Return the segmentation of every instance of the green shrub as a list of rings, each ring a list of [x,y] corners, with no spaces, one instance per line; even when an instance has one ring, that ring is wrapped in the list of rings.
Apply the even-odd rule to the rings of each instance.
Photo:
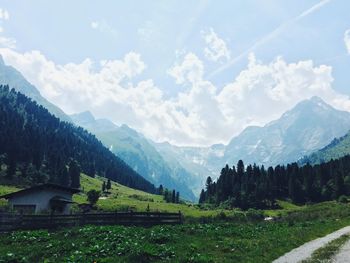
[[[348,198],[344,195],[342,195],[338,198],[338,202],[343,203],[348,203]]]
[[[246,216],[248,220],[255,221],[263,220],[264,219],[264,215],[263,211],[259,210],[252,209],[248,209],[246,213]]]

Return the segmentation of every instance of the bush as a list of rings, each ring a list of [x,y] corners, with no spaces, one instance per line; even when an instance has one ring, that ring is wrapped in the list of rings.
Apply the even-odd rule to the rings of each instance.
[[[338,202],[343,203],[348,203],[348,198],[344,195],[342,195],[338,198]]]
[[[100,196],[100,192],[96,190],[93,189],[93,190],[88,191],[87,194],[87,199],[91,205],[97,204],[96,203],[98,200]]]
[[[261,210],[257,210],[253,209],[250,208],[246,213],[246,216],[248,220],[256,221],[261,220],[265,219],[264,218],[264,215],[262,211]]]

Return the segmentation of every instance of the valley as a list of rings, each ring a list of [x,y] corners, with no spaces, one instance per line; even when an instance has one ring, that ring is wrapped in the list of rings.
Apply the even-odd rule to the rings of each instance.
[[[0,2],[0,263],[155,263],[348,263],[350,256],[350,93],[349,87],[350,31],[349,17],[350,2],[325,0],[289,1],[209,1],[205,0],[189,1],[157,0],[151,1],[67,1],[13,0]]]

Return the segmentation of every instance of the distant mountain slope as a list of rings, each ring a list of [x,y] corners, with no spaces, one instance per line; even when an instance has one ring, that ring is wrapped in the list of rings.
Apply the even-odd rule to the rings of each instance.
[[[154,143],[154,145],[159,152],[167,162],[173,169],[179,169],[176,167],[183,167],[188,175],[183,177],[188,185],[191,185],[191,189],[193,190],[196,195],[199,195],[207,177],[211,175],[214,179],[217,175],[218,177],[217,171],[218,167],[222,166],[222,158],[225,146],[220,144],[221,145],[214,145],[210,147],[185,147],[175,146],[166,142],[164,143]]]
[[[64,121],[70,121],[70,118],[59,108],[53,104],[48,101],[43,97],[41,95],[37,88],[30,83],[23,77],[21,73],[14,68],[10,66],[5,65],[3,59],[0,54],[0,85],[8,85],[12,88],[31,98],[44,107],[49,110],[49,112],[53,114],[57,117]]]
[[[331,142],[333,138],[341,136],[350,130],[350,113],[337,110],[327,104],[321,99],[317,97],[312,98],[301,102],[292,109],[283,114],[278,120],[273,121],[262,127],[252,126],[247,128],[237,136],[233,138],[227,146],[223,145],[214,145],[210,147],[178,147],[165,144],[158,144],[157,149],[161,151],[163,155],[171,155],[173,159],[179,160],[192,174],[196,174],[205,177],[201,180],[205,180],[206,176],[211,175],[216,178],[224,165],[236,163],[241,159],[248,163],[255,163],[259,165],[271,166],[293,162],[325,146]]]
[[[301,159],[300,162],[302,164],[310,163],[311,164],[318,164],[330,161],[331,159],[335,160],[347,155],[350,155],[350,130],[347,134],[339,138],[335,138],[330,144],[320,150],[317,151]]]
[[[26,181],[33,184],[48,181],[65,185],[70,185],[72,178],[68,176],[67,166],[76,166],[75,171],[79,170],[92,176],[98,175],[107,177],[126,186],[154,193],[155,186],[138,174],[105,147],[91,134],[84,129],[62,121],[52,115],[44,108],[24,95],[6,87],[0,85],[0,178],[4,174],[2,170],[6,171],[4,178],[0,179],[15,179],[19,181]],[[79,172],[75,172],[77,176],[79,181]],[[75,186],[80,185],[75,182]]]
[[[226,148],[224,158],[225,162],[234,163],[240,159],[245,160],[245,162],[269,165],[283,164],[295,161],[330,143],[334,138],[342,135],[350,129],[350,113],[337,110],[332,107],[316,96],[310,99],[303,101],[298,104],[291,110],[283,114],[281,118],[268,124],[263,127],[249,127],[243,131],[240,135],[233,139]]]
[[[161,184],[165,187],[179,191],[182,197],[189,200],[196,200],[195,196],[189,187],[191,180],[188,180],[191,176],[181,165],[171,166],[145,137],[126,125],[123,125],[119,127],[108,120],[104,119],[95,119],[93,115],[89,112],[83,112],[83,113],[72,115],[70,116],[74,123],[87,129],[98,137],[103,143],[107,147],[136,171],[150,181],[157,185]]]

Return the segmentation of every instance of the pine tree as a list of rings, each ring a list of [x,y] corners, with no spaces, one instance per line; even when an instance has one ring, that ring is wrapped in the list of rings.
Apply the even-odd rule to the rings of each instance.
[[[60,185],[62,185],[68,187],[70,186],[70,177],[66,166],[64,165],[63,165],[60,172]]]
[[[163,186],[161,183],[158,189],[158,193],[159,195],[163,195],[164,191]]]
[[[176,191],[174,190],[173,189],[172,194],[171,201],[172,203],[176,203]]]
[[[199,200],[199,204],[203,204],[204,203],[206,198],[205,197],[205,193],[204,189],[202,189],[200,195]]]
[[[74,188],[79,188],[80,186],[80,168],[76,161],[72,160],[69,165],[69,175],[71,179],[71,187]]]
[[[180,193],[178,192],[176,192],[176,203],[179,203],[180,201]]]
[[[106,189],[109,190],[110,190],[112,186],[111,184],[111,180],[109,179],[107,180]]]
[[[105,181],[103,181],[102,186],[102,193],[106,191],[106,185]]]

